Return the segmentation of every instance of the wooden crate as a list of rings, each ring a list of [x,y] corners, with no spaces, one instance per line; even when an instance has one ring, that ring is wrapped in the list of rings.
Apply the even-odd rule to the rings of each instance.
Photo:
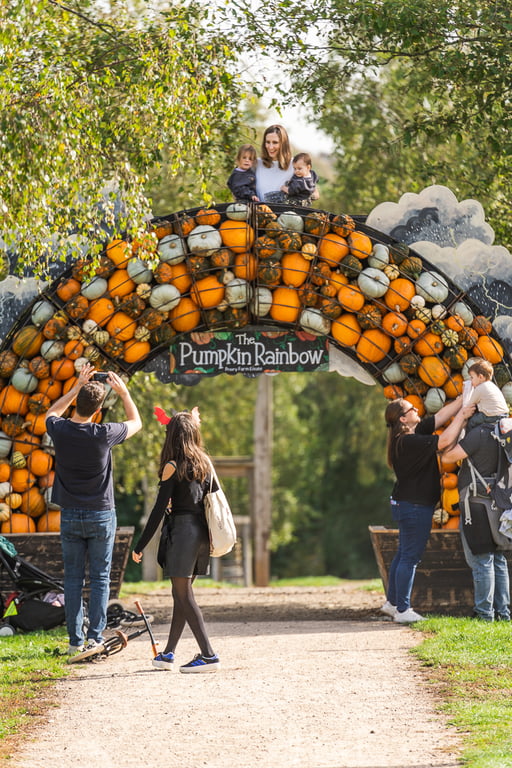
[[[12,542],[20,558],[29,562],[57,581],[63,582],[63,564],[60,537],[60,533],[14,534],[5,533],[4,537]],[[134,526],[117,528],[112,562],[110,599],[118,597],[123,580],[129,553],[134,533]],[[15,590],[11,578],[0,568],[0,592],[5,595]]]
[[[421,613],[426,612],[450,615],[471,615],[473,610],[473,585],[471,571],[465,561],[459,532],[455,530],[433,530],[421,561],[417,567],[411,601],[414,609]],[[369,526],[370,536],[381,578],[387,590],[389,568],[398,546],[398,530],[381,526]],[[505,552],[508,562],[510,575],[512,581],[512,552]]]

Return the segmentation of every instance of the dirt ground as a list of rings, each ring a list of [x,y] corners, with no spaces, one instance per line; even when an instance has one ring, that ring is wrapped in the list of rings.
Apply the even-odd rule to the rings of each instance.
[[[196,589],[214,647],[221,658],[222,669],[215,674],[186,675],[151,668],[152,648],[147,633],[129,642],[125,650],[100,661],[75,665],[71,676],[58,682],[47,712],[30,725],[30,736],[15,743],[6,764],[15,768],[89,768],[93,765],[109,768],[317,768],[453,768],[460,765],[460,740],[438,710],[439,702],[434,685],[409,651],[422,637],[411,629],[394,624],[377,612],[383,596],[359,589],[356,583],[328,588]],[[170,609],[170,591],[140,598],[145,611],[154,615],[154,633],[161,649],[165,645]],[[178,649],[178,664],[188,662],[197,651],[193,637],[186,632]],[[135,609],[129,600],[124,600],[125,608]]]

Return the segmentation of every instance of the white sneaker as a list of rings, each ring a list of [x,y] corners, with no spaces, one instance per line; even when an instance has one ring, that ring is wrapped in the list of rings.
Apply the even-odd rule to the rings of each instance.
[[[394,622],[406,624],[425,620],[425,618],[419,614],[415,612],[412,608],[410,608],[403,612],[396,611],[396,612],[393,618]]]
[[[83,652],[84,649],[84,645],[75,645],[69,644],[67,649],[66,650],[66,654],[72,656],[77,654]]]
[[[382,613],[392,618],[394,618],[395,615],[397,610],[396,606],[392,605],[389,601],[385,600],[387,601],[381,606],[380,611]]]

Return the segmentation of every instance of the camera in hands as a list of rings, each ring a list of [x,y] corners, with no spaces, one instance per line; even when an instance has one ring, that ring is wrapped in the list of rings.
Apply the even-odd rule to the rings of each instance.
[[[107,378],[109,374],[108,372],[96,372],[93,376],[93,381],[97,381],[99,382],[106,383]]]

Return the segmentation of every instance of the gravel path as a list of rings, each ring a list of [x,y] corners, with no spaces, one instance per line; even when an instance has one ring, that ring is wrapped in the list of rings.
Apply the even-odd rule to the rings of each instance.
[[[349,588],[321,590],[198,590],[198,600],[203,607],[214,647],[221,657],[223,669],[215,674],[191,675],[155,670],[151,667],[151,646],[147,634],[131,641],[125,650],[100,662],[77,665],[72,676],[57,683],[53,706],[31,729],[29,739],[20,742],[7,763],[14,768],[92,768],[232,768],[451,768],[460,765],[458,736],[437,711],[432,685],[409,649],[421,639],[419,633],[380,617],[377,611],[383,597]],[[165,603],[169,611],[169,596],[142,597],[144,608],[158,619]],[[192,636],[185,634],[179,647],[178,664],[188,661],[197,652]],[[158,622],[153,628],[160,647],[166,642],[167,626]],[[339,610],[362,612],[357,620],[336,617]],[[309,604],[312,620],[301,619],[301,610]],[[322,610],[325,620],[318,620],[317,612]]]

